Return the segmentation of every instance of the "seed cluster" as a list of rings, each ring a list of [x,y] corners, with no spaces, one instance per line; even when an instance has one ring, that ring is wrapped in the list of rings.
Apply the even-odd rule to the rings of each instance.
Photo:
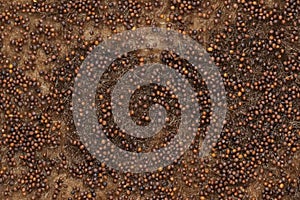
[[[23,1],[0,1],[0,199],[164,199],[300,199],[299,157],[300,121],[300,63],[299,20],[300,4],[299,0],[227,0],[223,1],[209,0],[173,0],[169,1],[147,0],[102,1],[98,0],[64,1],[25,0]],[[135,65],[141,66],[153,62],[158,62],[168,65],[187,78],[197,93],[201,115],[196,136],[188,151],[171,165],[159,168],[156,172],[140,174],[124,173],[112,169],[89,153],[86,147],[79,139],[72,116],[72,94],[74,90],[74,80],[84,60],[96,46],[109,36],[127,30],[133,30],[147,26],[155,26],[177,30],[181,33],[189,36],[204,46],[221,73],[227,94],[228,111],[224,128],[210,155],[204,158],[199,158],[199,147],[205,136],[205,130],[211,119],[211,106],[210,93],[201,77],[187,61],[170,52],[158,50],[132,52],[110,64],[108,73],[111,81],[98,88],[96,99],[99,124],[105,128],[109,139],[124,150],[136,152],[149,152],[167,145],[175,135],[179,124],[181,111],[178,99],[167,87],[156,85],[138,88],[132,97],[129,107],[129,115],[137,124],[146,125],[151,121],[148,111],[151,105],[158,103],[167,110],[167,123],[163,130],[152,138],[138,139],[121,131],[114,125],[109,98],[118,77]]]

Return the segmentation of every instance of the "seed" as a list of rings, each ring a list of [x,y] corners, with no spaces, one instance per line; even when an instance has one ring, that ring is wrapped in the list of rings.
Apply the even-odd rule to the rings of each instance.
[[[208,52],[212,52],[213,50],[213,48],[212,47],[208,47],[207,50]]]

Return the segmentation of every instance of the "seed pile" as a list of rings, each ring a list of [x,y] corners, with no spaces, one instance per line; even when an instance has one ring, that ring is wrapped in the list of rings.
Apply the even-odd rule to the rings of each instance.
[[[176,0],[168,1],[148,0],[138,1],[62,0],[24,0],[0,2],[0,181],[0,199],[183,199],[300,199],[300,150],[300,48],[299,35],[300,17],[300,0],[263,0],[251,1],[241,0],[209,1],[195,0]],[[107,37],[125,30],[132,30],[147,26],[154,26],[176,30],[189,36],[204,46],[213,59],[223,78],[227,95],[228,110],[224,127],[221,136],[208,157],[199,159],[199,143],[205,136],[205,128],[210,122],[210,103],[209,92],[201,78],[194,74],[190,65],[170,52],[133,52],[114,62],[109,68],[116,71],[157,61],[177,69],[193,83],[193,79],[200,79],[196,82],[201,114],[198,133],[189,150],[171,165],[151,173],[140,174],[122,173],[108,167],[89,153],[77,134],[72,117],[72,108],[71,101],[75,77],[78,73],[80,66],[91,51]],[[141,88],[134,94],[129,108],[131,118],[141,125],[149,123],[149,117],[145,111],[154,102],[159,102],[167,109],[169,122],[164,131],[152,140],[137,140],[113,128],[109,132],[108,137],[121,148],[134,152],[150,151],[167,145],[176,133],[180,112],[178,101],[165,87],[152,85],[151,87]],[[104,126],[111,124],[110,104],[107,100],[111,92],[108,88],[100,88],[96,100],[99,104],[98,111],[99,122]]]

